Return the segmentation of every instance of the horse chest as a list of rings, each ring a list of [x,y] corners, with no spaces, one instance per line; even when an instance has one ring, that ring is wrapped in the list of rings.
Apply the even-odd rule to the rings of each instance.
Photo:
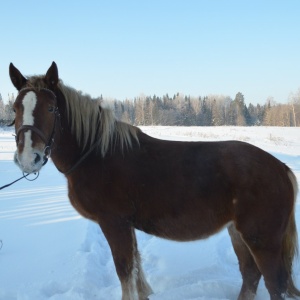
[[[85,182],[70,179],[68,180],[69,198],[71,203],[76,210],[84,217],[90,219],[94,221],[99,222],[99,217],[103,214],[120,215],[129,218],[133,213],[134,209],[130,200],[129,202],[129,196],[124,195],[126,194],[119,195],[116,188],[114,189],[110,186],[108,186],[98,181],[97,182],[85,181]]]
[[[94,213],[93,214],[93,209],[89,203],[86,199],[87,198],[83,199],[82,198],[76,195],[76,194],[69,190],[69,198],[72,205],[76,210],[79,214],[86,218],[90,219],[94,221],[98,221],[97,220]],[[83,201],[84,200],[86,201]]]

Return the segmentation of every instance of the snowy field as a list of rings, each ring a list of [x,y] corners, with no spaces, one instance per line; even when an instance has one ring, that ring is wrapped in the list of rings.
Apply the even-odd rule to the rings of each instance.
[[[14,185],[0,191],[0,239],[3,243],[0,253],[0,300],[112,300],[121,298],[121,291],[107,243],[101,231],[97,225],[80,217],[70,205],[67,197],[66,180],[50,162],[44,168],[36,181],[30,182],[23,179]],[[146,275],[155,293],[149,300],[165,300],[236,299],[240,290],[241,280],[237,260],[231,245],[227,230],[223,231],[207,240],[187,243],[170,242],[137,232],[139,246]],[[163,139],[192,141],[201,140],[242,140],[253,144],[271,153],[291,167],[300,181],[300,128],[224,127],[142,127],[144,131],[150,135]],[[15,145],[12,131],[0,131],[0,186],[19,178],[22,174],[12,161]],[[263,300],[268,299],[268,294],[261,280],[256,299]],[[295,284],[300,288],[300,264],[298,260],[294,266]],[[300,197],[298,196],[296,213],[297,225],[300,229]]]

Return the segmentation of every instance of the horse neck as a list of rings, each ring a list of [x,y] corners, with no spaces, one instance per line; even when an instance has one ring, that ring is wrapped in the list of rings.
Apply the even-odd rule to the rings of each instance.
[[[76,138],[72,132],[71,127],[68,120],[66,111],[65,104],[60,103],[59,108],[58,106],[60,112],[60,116],[59,120],[56,125],[56,132],[54,138],[54,142],[51,157],[53,162],[59,171],[63,173],[69,170],[80,156],[82,151],[78,145]]]

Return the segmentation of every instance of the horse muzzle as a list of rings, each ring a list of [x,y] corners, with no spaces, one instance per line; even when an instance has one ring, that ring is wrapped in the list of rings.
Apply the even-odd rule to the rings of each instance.
[[[20,168],[24,173],[34,173],[39,171],[47,162],[51,154],[51,147],[54,140],[54,128],[49,139],[46,138],[42,131],[35,127],[30,125],[23,125],[17,130],[16,139],[17,149],[14,156],[14,161]],[[34,132],[40,139],[43,143],[39,143],[37,147],[32,147],[32,132]],[[44,143],[44,149],[40,148]],[[24,135],[21,137],[21,133]]]
[[[44,164],[45,156],[44,158],[44,153],[38,150],[30,151],[31,152],[25,151],[21,153],[18,152],[18,149],[15,153],[14,157],[14,161],[24,173],[33,173],[37,172],[41,169]]]

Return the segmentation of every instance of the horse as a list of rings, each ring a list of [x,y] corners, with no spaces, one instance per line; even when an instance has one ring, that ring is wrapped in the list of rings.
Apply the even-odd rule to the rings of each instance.
[[[78,213],[98,224],[109,244],[122,291],[122,300],[145,300],[153,293],[144,273],[135,233],[135,229],[163,238],[178,241],[191,241],[206,238],[227,227],[237,257],[243,281],[238,299],[254,300],[259,282],[263,276],[271,300],[283,299],[287,296],[296,297],[300,296],[292,277],[292,265],[298,249],[297,231],[295,221],[295,201],[297,194],[297,180],[290,168],[270,154],[248,143],[237,141],[207,142],[188,142],[160,140],[146,135],[139,128],[117,120],[112,110],[104,107],[101,102],[68,86],[59,78],[57,66],[54,61],[44,75],[24,77],[18,69],[11,63],[9,67],[10,78],[18,93],[14,103],[16,139],[17,148],[14,159],[23,172],[30,173],[39,172],[50,156],[57,169],[67,178],[69,200]]]

